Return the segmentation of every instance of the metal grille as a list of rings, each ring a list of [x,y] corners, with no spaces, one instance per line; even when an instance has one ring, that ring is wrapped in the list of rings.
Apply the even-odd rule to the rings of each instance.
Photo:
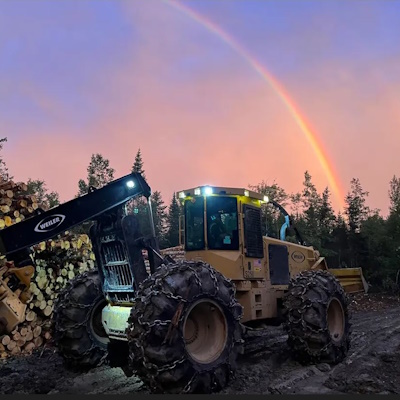
[[[249,257],[263,258],[264,254],[262,234],[261,213],[261,209],[247,205],[245,205],[244,208],[245,219],[244,222],[245,244],[246,250],[246,256]]]
[[[103,259],[103,264],[105,279],[105,289],[113,291],[133,291],[133,277],[125,249],[121,242],[117,240],[102,242],[101,251],[101,255]]]

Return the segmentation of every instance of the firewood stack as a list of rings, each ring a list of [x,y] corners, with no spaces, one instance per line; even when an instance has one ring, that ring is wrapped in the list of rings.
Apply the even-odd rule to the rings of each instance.
[[[23,220],[35,211],[39,207],[36,196],[26,194],[27,189],[27,185],[21,182],[15,183],[12,181],[0,181],[0,229],[2,229]]]
[[[32,296],[27,305],[25,321],[9,334],[0,336],[0,358],[5,358],[22,354],[30,354],[34,350],[42,347],[52,339],[51,322],[54,304],[58,294],[65,286],[67,282],[79,274],[93,268],[95,264],[95,258],[90,240],[87,235],[79,235],[66,232],[51,240],[39,243],[31,249],[35,267],[35,273],[32,279],[30,289]],[[27,186],[23,183],[0,182],[0,230],[19,222],[28,217],[39,207],[45,209],[42,205],[38,204],[35,196],[26,194]],[[0,267],[7,262],[4,255],[0,257]]]

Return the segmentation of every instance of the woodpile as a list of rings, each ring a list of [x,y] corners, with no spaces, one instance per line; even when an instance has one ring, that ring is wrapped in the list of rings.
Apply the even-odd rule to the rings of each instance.
[[[52,330],[51,321],[54,305],[58,294],[65,286],[69,280],[73,279],[77,275],[95,267],[95,259],[91,243],[87,235],[74,235],[66,232],[63,236],[57,239],[40,243],[32,248],[36,269],[30,288],[32,296],[28,303],[24,322],[8,335],[1,337],[0,342],[0,357],[5,358],[11,355],[30,354],[35,349],[39,348],[52,339]]]
[[[52,339],[52,330],[51,321],[54,305],[58,294],[65,286],[69,280],[73,279],[76,275],[93,268],[95,264],[95,257],[92,251],[92,245],[88,236],[83,234],[73,234],[68,231],[54,239],[39,243],[31,249],[35,268],[35,273],[32,279],[30,289],[32,296],[28,302],[25,317],[25,321],[9,334],[0,337],[0,358],[22,354],[29,354],[36,349],[42,347]],[[10,182],[0,182],[0,230],[21,221],[39,207],[45,208],[38,204],[35,196],[26,194],[26,184]],[[4,256],[0,256],[0,265],[4,265],[7,261]]]
[[[0,184],[0,229],[10,226],[23,220],[27,217],[34,213],[34,212],[39,206],[36,196],[27,194],[27,185],[21,182],[15,183],[12,181],[2,181]]]
[[[95,259],[91,243],[87,235],[74,235],[67,232],[63,236],[56,239],[40,243],[32,248],[36,267],[35,273],[30,286],[32,296],[28,303],[24,322],[8,335],[3,336],[0,340],[0,357],[4,358],[10,355],[29,354],[52,339],[51,321],[54,305],[58,294],[65,286],[69,280],[73,279],[77,275],[95,267]]]

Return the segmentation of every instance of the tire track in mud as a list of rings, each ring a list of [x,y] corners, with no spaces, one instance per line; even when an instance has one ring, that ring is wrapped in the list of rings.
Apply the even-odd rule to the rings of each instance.
[[[374,393],[400,393],[400,378],[398,374],[400,367],[400,306],[386,310],[355,312],[352,319],[352,343],[348,356],[343,363],[332,367],[326,364],[303,366],[292,360],[286,341],[287,336],[281,327],[270,327],[264,332],[249,332],[250,340],[246,341],[245,354],[239,358],[235,380],[220,394],[266,394],[270,393],[295,394]],[[111,394],[148,393],[138,378],[134,377],[127,378],[119,368],[100,367],[88,372],[72,372],[65,369],[62,359],[54,350],[50,348],[29,357],[12,359],[0,362],[0,393],[26,393]]]
[[[292,360],[286,342],[286,336],[281,328],[274,328],[258,341],[258,351],[248,344],[244,355],[239,363],[236,379],[223,393],[267,394],[271,393],[294,394],[382,393],[400,393],[400,379],[397,374],[400,367],[400,307],[395,308],[383,311],[358,312],[353,314],[352,323],[352,343],[348,356],[343,363],[333,366],[326,364],[304,366]]]

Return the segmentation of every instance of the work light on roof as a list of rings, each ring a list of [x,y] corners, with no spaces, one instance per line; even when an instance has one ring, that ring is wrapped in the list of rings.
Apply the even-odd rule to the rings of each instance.
[[[185,192],[179,192],[179,197],[180,199],[184,199],[185,197]]]
[[[206,186],[204,189],[204,194],[207,196],[212,194],[213,192],[213,191],[212,187]]]
[[[263,201],[265,202],[269,202],[269,197],[265,195],[264,194]]]
[[[200,188],[196,188],[195,190],[194,188],[194,195],[201,195],[201,191]]]
[[[249,197],[249,191],[248,190],[244,190],[244,195],[247,197]]]

